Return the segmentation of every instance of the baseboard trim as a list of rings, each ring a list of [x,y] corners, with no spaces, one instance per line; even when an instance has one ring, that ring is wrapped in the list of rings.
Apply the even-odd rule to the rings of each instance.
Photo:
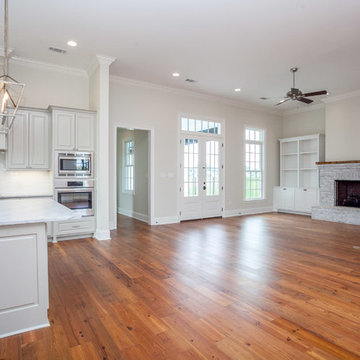
[[[26,332],[35,330],[51,326],[49,322],[35,326],[11,332],[3,334],[0,335],[0,339],[3,338],[19,334]]]
[[[180,218],[177,216],[171,216],[167,217],[162,217],[156,218],[154,219],[154,223],[150,225],[162,225],[178,223],[180,222]]]
[[[122,215],[128,216],[136,219],[140,221],[142,221],[148,223],[148,216],[145,214],[134,211],[121,208],[118,207],[117,210],[118,213]]]
[[[109,240],[111,239],[110,235],[110,231],[108,230],[103,230],[97,229],[94,235],[94,238],[101,241],[104,240]]]
[[[223,217],[225,218],[238,216],[249,215],[260,214],[265,213],[269,213],[274,211],[272,207],[270,206],[266,207],[252,208],[248,208],[229,210],[225,210]]]

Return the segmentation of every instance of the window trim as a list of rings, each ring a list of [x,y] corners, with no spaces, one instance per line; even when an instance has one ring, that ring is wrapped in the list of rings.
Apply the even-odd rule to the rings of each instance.
[[[122,179],[122,193],[131,195],[135,195],[135,145],[134,140],[133,138],[123,139],[123,148],[122,169],[123,174]],[[127,155],[126,150],[126,144],[130,142],[134,143],[133,144],[134,154],[134,158],[133,165],[126,165],[126,160]],[[126,168],[128,167],[132,167],[133,169],[133,190],[126,189]]]
[[[266,129],[264,128],[251,126],[245,124],[243,131],[243,158],[244,164],[243,168],[244,172],[243,181],[244,181],[243,190],[243,200],[246,202],[257,202],[266,200],[266,170],[265,166],[266,162],[265,163],[266,153],[265,151],[266,147]],[[261,160],[262,166],[262,197],[258,199],[247,199],[246,196],[246,158],[246,144],[248,143],[258,144],[261,143],[263,147],[262,150],[262,162]],[[251,140],[246,140],[246,130],[254,130],[263,132],[263,141]]]

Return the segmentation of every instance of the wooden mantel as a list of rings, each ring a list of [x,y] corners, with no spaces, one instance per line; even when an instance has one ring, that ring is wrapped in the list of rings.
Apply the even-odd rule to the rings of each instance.
[[[323,165],[340,164],[345,164],[356,163],[360,163],[360,160],[350,160],[348,161],[336,161],[320,162],[316,162],[316,165]]]

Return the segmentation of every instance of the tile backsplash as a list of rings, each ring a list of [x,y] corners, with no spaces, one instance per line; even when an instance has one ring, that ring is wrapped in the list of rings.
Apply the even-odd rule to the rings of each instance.
[[[0,152],[0,197],[34,196],[53,195],[52,173],[50,171],[28,170],[6,170],[5,159],[6,154],[4,152]]]

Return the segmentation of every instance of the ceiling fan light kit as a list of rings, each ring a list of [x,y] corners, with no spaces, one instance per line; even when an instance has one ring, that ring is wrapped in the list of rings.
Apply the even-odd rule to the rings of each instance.
[[[8,0],[4,0],[4,73],[0,77],[0,131],[7,132],[11,127],[15,118],[24,90],[25,84],[20,83],[13,78],[8,75],[8,43]]]
[[[326,95],[329,93],[325,90],[315,91],[314,92],[302,93],[297,87],[296,89],[295,80],[295,75],[298,70],[298,68],[297,67],[293,67],[289,70],[292,72],[293,76],[293,87],[287,92],[285,97],[276,104],[274,105],[280,105],[290,100],[302,102],[306,104],[310,104],[314,101],[313,100],[307,98],[310,97],[322,95]],[[268,99],[265,97],[263,97],[259,99]]]

